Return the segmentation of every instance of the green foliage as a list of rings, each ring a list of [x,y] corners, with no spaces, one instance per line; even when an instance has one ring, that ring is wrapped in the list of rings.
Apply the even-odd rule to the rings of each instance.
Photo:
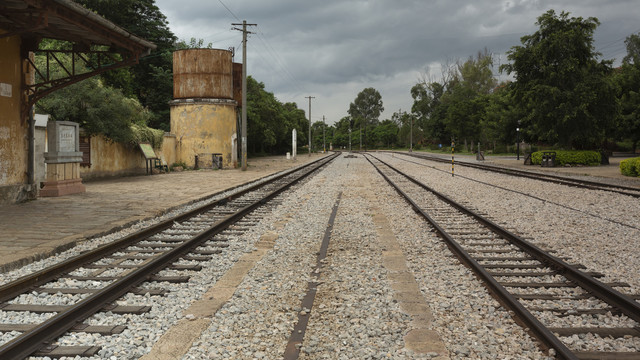
[[[417,118],[416,123],[423,132],[425,137],[434,141],[438,141],[449,138],[446,134],[444,119],[446,114],[446,107],[442,105],[442,97],[445,91],[445,86],[437,82],[421,82],[411,88],[411,95],[414,100],[412,108],[412,112]]]
[[[509,52],[508,58],[513,63],[504,65],[500,68],[514,75],[516,80],[513,84],[514,98],[521,113],[525,115],[522,126],[526,128],[533,140],[569,147],[582,148],[594,147],[600,145],[606,137],[617,114],[615,95],[615,88],[607,76],[611,69],[611,61],[596,61],[598,55],[593,46],[593,33],[599,24],[597,18],[569,18],[569,13],[563,12],[558,16],[552,9],[538,18],[539,31],[521,38],[522,46],[514,46]]]
[[[303,110],[299,109],[295,103],[280,103],[272,93],[265,90],[265,85],[249,76],[247,80],[247,151],[252,154],[276,154],[291,151],[292,141],[291,131],[297,128],[297,145],[302,146],[308,143],[308,121]]]
[[[175,45],[175,49],[177,50],[192,49],[201,49],[203,48],[212,49],[213,47],[212,43],[208,43],[206,47],[202,46],[204,45],[204,39],[197,39],[193,37],[192,36],[189,43],[186,42],[186,40],[182,40],[178,41]]]
[[[103,135],[109,139],[120,143],[133,145],[139,142],[149,142],[158,148],[162,143],[163,131],[150,129],[146,125],[150,115],[140,104],[137,100],[128,98],[123,95],[122,91],[103,85],[100,79],[94,77],[66,87],[52,93],[39,101],[36,105],[37,111],[50,114],[55,121],[71,121],[79,123],[88,135]]]
[[[620,168],[621,174],[626,175],[624,176],[640,177],[640,156],[635,158],[625,159],[620,162]]]
[[[367,144],[370,144],[371,140],[367,138],[367,127],[374,127],[378,125],[378,120],[380,115],[384,110],[382,98],[379,92],[373,88],[365,88],[359,93],[354,101],[350,105],[348,112],[351,117],[354,121],[354,126],[364,130],[363,137],[363,143],[366,149]]]
[[[601,162],[601,154],[596,151],[566,151],[558,150],[555,151],[556,155],[555,162],[556,166],[564,166],[565,164],[574,165],[598,166]],[[543,151],[538,151],[531,154],[531,160],[533,165],[540,165],[542,161]]]
[[[162,145],[164,137],[164,131],[157,129],[153,129],[145,125],[132,123],[130,126],[131,132],[131,138],[130,143],[135,144],[146,142],[151,144],[154,149],[159,149]]]
[[[371,131],[373,142],[376,147],[390,148],[394,147],[397,143],[399,129],[397,125],[394,121],[388,119],[383,121]],[[411,116],[410,114],[407,115]]]
[[[169,102],[173,97],[172,88],[173,84],[172,75],[172,52],[176,38],[169,28],[167,19],[156,5],[154,0],[75,0],[79,3],[90,9],[131,33],[139,37],[154,43],[157,47],[149,56],[140,58],[140,63],[134,66],[107,73],[101,76],[107,84],[123,90],[126,95],[135,95],[141,104],[150,111],[149,126],[168,131],[170,126],[169,112]]]
[[[627,47],[627,55],[621,67],[614,72],[613,80],[618,87],[618,92],[617,99],[620,104],[620,116],[619,121],[616,125],[618,139],[629,140],[631,143],[631,151],[635,151],[640,140],[640,36],[635,34],[628,37],[626,41]]]

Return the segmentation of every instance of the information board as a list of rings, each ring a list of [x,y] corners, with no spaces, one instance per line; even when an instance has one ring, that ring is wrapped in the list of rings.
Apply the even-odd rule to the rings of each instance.
[[[144,155],[146,159],[156,159],[157,157],[150,143],[140,143],[139,146]]]

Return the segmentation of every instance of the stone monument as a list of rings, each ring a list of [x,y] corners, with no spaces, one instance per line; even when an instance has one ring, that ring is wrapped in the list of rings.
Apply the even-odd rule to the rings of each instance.
[[[86,192],[85,187],[80,176],[80,164],[82,161],[82,152],[79,151],[79,127],[78,123],[66,121],[49,121],[47,124],[48,151],[44,155],[47,166],[45,186],[40,190],[40,196],[45,197],[54,197],[77,193]]]

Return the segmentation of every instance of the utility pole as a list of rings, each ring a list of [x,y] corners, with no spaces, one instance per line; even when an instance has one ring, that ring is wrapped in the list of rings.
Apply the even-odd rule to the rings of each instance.
[[[315,98],[316,97],[308,96],[306,97],[304,97],[309,99],[309,158],[311,155],[311,116],[311,99]]]
[[[243,33],[243,61],[242,98],[242,109],[241,132],[241,167],[242,171],[246,171],[247,167],[247,102],[246,98],[247,84],[246,77],[247,79],[247,56],[246,52],[247,34],[252,32],[247,31],[247,26],[255,26],[258,24],[247,24],[246,19],[241,23],[232,23],[233,26],[237,26],[242,25],[242,29],[236,28],[232,29],[244,32]]]
[[[325,132],[326,128],[325,117],[323,114],[323,153],[326,153],[326,141]]]

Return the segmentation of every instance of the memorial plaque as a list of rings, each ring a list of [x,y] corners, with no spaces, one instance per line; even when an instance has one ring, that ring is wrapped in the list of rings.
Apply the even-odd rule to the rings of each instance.
[[[75,162],[80,163],[82,160],[82,152],[79,151],[79,127],[78,123],[66,121],[49,121],[47,124],[48,144],[49,150],[44,154],[46,163],[66,163]]]
[[[75,138],[76,134],[76,129],[74,126],[64,125],[60,125],[59,128],[59,152],[73,152],[77,151],[76,148],[76,142]]]

